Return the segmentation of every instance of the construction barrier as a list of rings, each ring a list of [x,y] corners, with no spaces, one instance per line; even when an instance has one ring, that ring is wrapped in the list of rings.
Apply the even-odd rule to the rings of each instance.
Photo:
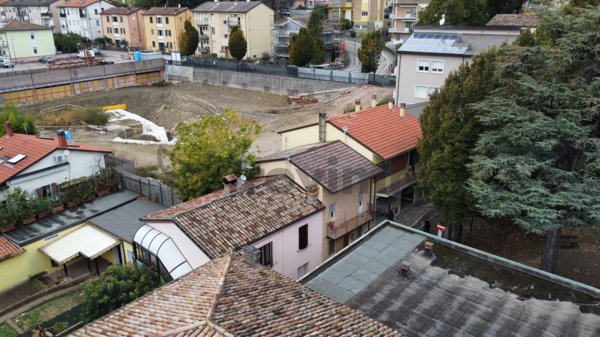
[[[115,105],[110,105],[101,107],[102,112],[103,111],[114,110],[127,110],[126,105],[127,104],[117,104]]]

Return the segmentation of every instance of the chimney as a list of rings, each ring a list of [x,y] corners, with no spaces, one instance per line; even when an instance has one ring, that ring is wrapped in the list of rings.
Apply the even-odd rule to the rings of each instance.
[[[388,103],[388,110],[392,111],[393,109],[393,102],[391,101],[389,102]]]
[[[321,142],[321,143],[326,141],[326,121],[327,113],[325,112],[319,112],[319,142]]]
[[[238,178],[235,174],[229,174],[222,178],[222,180],[224,188],[224,192],[227,194],[231,193],[236,191],[236,187]]]
[[[400,106],[400,117],[403,118],[405,117],[406,111],[406,105],[405,103],[401,103]]]
[[[432,250],[433,244],[434,246],[433,242],[429,241],[425,241],[424,246],[424,253],[426,256],[431,257],[433,256]]]
[[[57,132],[58,146],[61,148],[68,148],[68,145],[66,137],[64,130],[58,130]]]
[[[401,263],[400,268],[402,276],[407,277],[410,271],[411,262],[407,260],[403,260]]]
[[[373,94],[371,100],[371,107],[373,108],[377,106],[377,95],[375,94]]]
[[[357,112],[361,110],[361,101],[358,97],[355,101],[355,112]]]
[[[306,191],[307,201],[311,203],[315,203],[318,199],[318,186],[315,184],[310,185],[306,186]]]
[[[6,133],[6,134],[8,137],[12,137],[14,134],[12,126],[12,123],[8,120],[4,122]]]

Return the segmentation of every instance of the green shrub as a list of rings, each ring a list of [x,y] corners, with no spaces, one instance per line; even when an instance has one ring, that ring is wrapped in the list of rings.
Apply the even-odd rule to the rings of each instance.
[[[77,113],[77,117],[82,121],[87,124],[92,125],[106,125],[109,119],[109,115],[105,112],[98,108],[86,108],[86,109]]]

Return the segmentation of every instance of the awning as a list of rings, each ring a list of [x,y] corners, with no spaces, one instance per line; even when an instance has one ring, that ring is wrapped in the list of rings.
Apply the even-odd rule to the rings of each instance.
[[[80,255],[87,257],[85,258],[93,259],[112,249],[119,244],[119,241],[112,236],[101,230],[91,225],[84,225],[84,226],[49,244],[40,248],[40,250],[58,264],[63,264],[75,258]]]
[[[134,237],[134,242],[156,256],[162,263],[173,279],[175,279],[189,272],[193,269],[191,265],[187,260],[171,237],[148,225],[143,225],[136,233]]]

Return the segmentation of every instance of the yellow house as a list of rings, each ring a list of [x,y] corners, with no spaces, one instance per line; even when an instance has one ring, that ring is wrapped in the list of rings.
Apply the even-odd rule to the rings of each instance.
[[[45,283],[53,283],[65,278],[76,278],[101,274],[109,265],[133,263],[133,253],[132,242],[135,231],[143,225],[138,218],[165,207],[146,200],[138,200],[138,195],[128,191],[120,191],[95,200],[91,203],[74,210],[67,210],[27,225],[23,225],[0,235],[0,293],[32,279],[43,278]]]
[[[102,28],[104,36],[109,37],[118,48],[121,44],[121,41],[127,41],[129,47],[140,48],[145,48],[146,45],[143,18],[143,9],[134,7],[114,7],[103,11],[100,15],[101,16]]]
[[[375,176],[381,173],[380,169],[343,142],[338,141],[324,142],[283,151],[261,158],[257,161],[261,170],[260,174],[264,176],[285,174],[306,190],[308,194],[322,202],[327,208],[323,215],[322,251],[324,260],[361,236],[373,227],[375,216],[374,202]]]
[[[331,0],[328,9],[328,15],[330,20],[338,21],[342,19],[346,19],[351,21],[354,23],[353,30],[360,32],[365,32],[383,28],[385,4],[385,0]]]
[[[191,11],[184,7],[153,7],[142,13],[145,39],[145,49],[155,51],[160,51],[167,52],[179,50],[178,41],[180,35],[184,30],[185,21],[188,20],[193,24]]]
[[[361,111],[359,101],[355,112],[326,119],[324,112],[320,114],[319,122],[289,129],[279,132],[282,137],[282,149],[286,150],[313,143],[316,139],[320,141],[329,141],[340,140],[383,170],[376,178],[375,189],[375,196],[382,199],[377,202],[379,215],[391,212],[397,213],[402,207],[403,202],[414,203],[417,197],[415,186],[417,180],[416,173],[418,164],[417,143],[422,134],[419,119],[404,110],[390,104],[384,106],[372,107]]]
[[[215,53],[220,57],[231,57],[229,51],[229,37],[233,27],[238,26],[242,29],[247,43],[247,52],[245,57],[258,58],[265,52],[270,54],[272,50],[272,31],[274,23],[274,11],[260,1],[235,1],[231,2],[211,1],[204,3],[193,9],[195,24],[200,34],[200,42],[198,48],[198,53],[203,54]]]
[[[13,20],[7,21],[0,21],[0,52],[1,56],[15,60],[30,58],[37,58],[50,55],[55,55],[56,51],[53,38],[52,28],[26,22]]]

